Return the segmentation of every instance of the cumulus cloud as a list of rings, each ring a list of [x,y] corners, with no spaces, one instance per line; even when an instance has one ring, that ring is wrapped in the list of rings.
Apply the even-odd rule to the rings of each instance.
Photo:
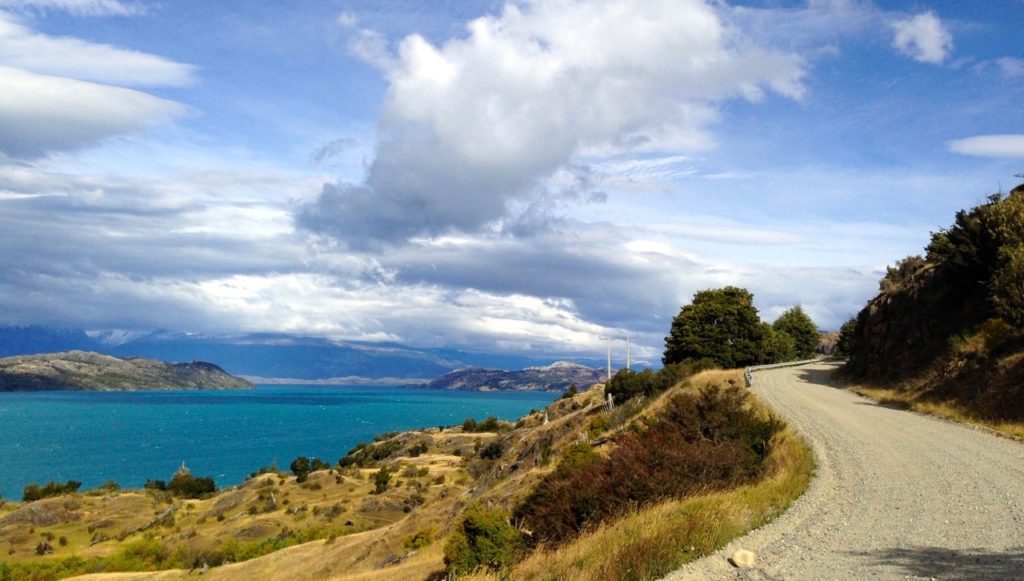
[[[983,135],[950,141],[948,145],[951,151],[964,155],[999,158],[1024,158],[1024,134],[1004,134],[1002,135]]]
[[[363,185],[326,185],[318,201],[298,211],[300,225],[337,236],[360,248],[383,242],[402,242],[413,236],[476,231],[507,216],[507,209],[583,151],[698,149],[714,145],[705,128],[715,120],[718,103],[734,97],[757,101],[770,91],[792,98],[801,98],[804,64],[798,56],[760,49],[723,22],[715,7],[702,0],[619,0],[607,2],[561,1],[508,3],[501,14],[470,21],[466,36],[437,45],[416,34],[402,39],[395,56],[385,52],[385,39],[371,31],[361,31],[349,48],[383,70],[391,86],[380,118],[377,154]]]
[[[920,62],[935,64],[942,64],[954,48],[953,37],[949,30],[935,14],[929,11],[914,16],[910,18],[892,21],[891,26],[895,33],[893,45],[898,51]]]
[[[12,158],[29,158],[41,156],[53,151],[70,150],[96,144],[105,138],[142,129],[157,121],[182,115],[186,111],[182,105],[134,90],[33,73],[10,67],[0,66],[0,85],[4,86],[0,94],[0,152]]]
[[[53,37],[33,32],[26,26],[10,15],[0,11],[0,64],[33,72],[124,86],[181,86],[189,84],[193,78],[193,66],[171,61],[155,55],[84,41],[70,37]]]

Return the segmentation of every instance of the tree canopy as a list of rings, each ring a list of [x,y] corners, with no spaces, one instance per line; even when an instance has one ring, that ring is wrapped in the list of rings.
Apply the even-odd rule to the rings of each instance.
[[[745,289],[729,286],[719,289],[711,289],[697,292],[691,303],[682,307],[680,312],[673,320],[669,336],[665,338],[666,348],[662,359],[665,365],[703,359],[710,359],[723,368],[733,368],[759,363],[762,356],[764,332],[757,310],[753,305],[753,295]]]
[[[775,332],[783,332],[793,340],[796,358],[805,359],[812,357],[820,340],[820,334],[816,325],[810,317],[803,311],[801,306],[797,305],[789,309],[779,316],[772,326]]]

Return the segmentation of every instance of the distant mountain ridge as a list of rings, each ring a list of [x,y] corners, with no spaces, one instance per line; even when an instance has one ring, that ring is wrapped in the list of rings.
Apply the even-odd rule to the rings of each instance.
[[[216,365],[204,362],[172,363],[139,358],[120,358],[88,351],[71,351],[60,353],[16,356],[0,359],[0,391],[131,391],[153,389],[242,389],[254,387],[249,381],[229,375]]]
[[[120,357],[135,356],[172,362],[212,361],[233,375],[279,382],[311,381],[344,378],[349,382],[357,382],[362,378],[369,380],[426,381],[457,369],[469,368],[520,369],[551,364],[560,358],[468,352],[444,348],[416,348],[396,343],[378,343],[334,340],[277,333],[251,333],[228,335],[200,335],[161,330],[146,334],[115,332],[86,333],[82,330],[38,325],[23,326],[0,326],[0,357],[77,350],[92,351]],[[579,359],[586,363],[598,363],[598,359]]]
[[[531,367],[518,371],[511,371],[477,368],[461,369],[448,373],[428,383],[425,387],[439,389],[455,389],[481,391],[563,391],[574,383],[581,389],[606,380],[606,371],[566,361],[559,361],[547,366]]]

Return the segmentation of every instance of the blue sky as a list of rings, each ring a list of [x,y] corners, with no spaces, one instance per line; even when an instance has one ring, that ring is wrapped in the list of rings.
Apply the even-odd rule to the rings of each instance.
[[[0,323],[49,323],[101,330],[143,331],[158,328],[204,333],[280,331],[343,339],[392,340],[417,345],[571,355],[601,353],[603,336],[632,336],[640,356],[657,359],[672,316],[697,290],[733,284],[749,288],[765,321],[798,303],[824,328],[835,329],[873,295],[885,266],[922,249],[931,231],[950,225],[954,212],[1018,184],[1024,164],[1024,0],[974,2],[837,0],[777,1],[648,0],[477,2],[391,0],[284,3],[250,1],[0,0]]]

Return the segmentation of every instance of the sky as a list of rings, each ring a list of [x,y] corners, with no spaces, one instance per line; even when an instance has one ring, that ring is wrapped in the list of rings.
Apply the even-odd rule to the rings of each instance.
[[[268,332],[541,355],[601,355],[605,337],[632,338],[634,356],[657,361],[673,316],[699,290],[735,285],[749,289],[765,322],[799,303],[822,329],[836,329],[874,295],[886,266],[922,250],[932,232],[951,225],[954,213],[1024,181],[1024,107],[1024,0],[949,1],[787,0],[458,0],[327,0],[290,3],[254,0],[0,0],[0,322],[142,332],[157,329],[210,334]]]

